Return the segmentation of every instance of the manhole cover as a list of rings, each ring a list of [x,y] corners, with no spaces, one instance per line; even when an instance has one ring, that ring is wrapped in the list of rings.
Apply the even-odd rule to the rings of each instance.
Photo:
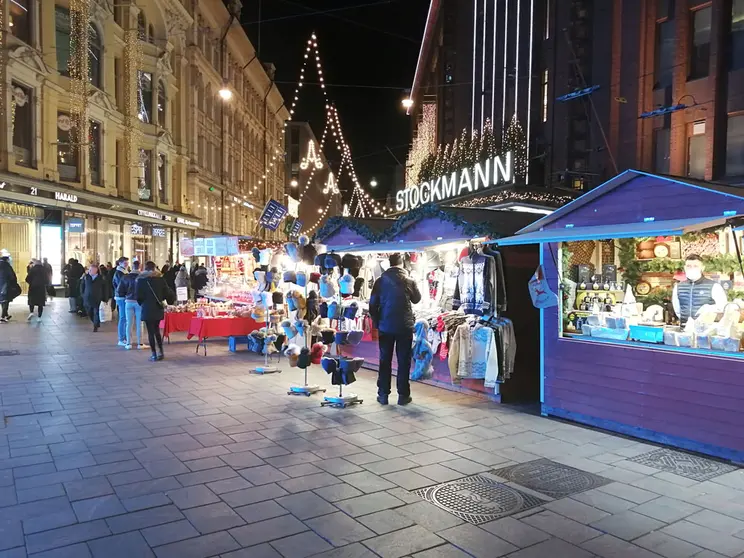
[[[0,350],[0,357],[5,356],[15,356],[19,354],[19,350]]]
[[[627,460],[698,481],[702,482],[738,469],[734,466],[686,453],[662,448],[635,457]]]
[[[510,487],[484,476],[474,476],[415,491],[420,497],[463,520],[476,525],[486,523],[546,503],[541,499]]]
[[[540,459],[495,470],[493,474],[530,489],[557,499],[589,490],[612,482],[611,480],[559,463],[546,459]]]

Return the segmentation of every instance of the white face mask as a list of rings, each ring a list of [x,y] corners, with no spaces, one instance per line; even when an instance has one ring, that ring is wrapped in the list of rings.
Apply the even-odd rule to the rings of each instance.
[[[689,269],[685,271],[686,276],[689,280],[694,282],[698,280],[702,277],[702,271],[699,269]]]

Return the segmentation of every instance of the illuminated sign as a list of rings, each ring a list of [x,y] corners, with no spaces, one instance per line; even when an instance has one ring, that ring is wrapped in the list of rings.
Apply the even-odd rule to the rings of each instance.
[[[440,177],[434,180],[396,192],[396,211],[408,211],[426,203],[431,203],[469,194],[488,187],[511,182],[513,177],[513,164],[511,151],[501,156],[497,156],[484,162],[476,164],[473,168],[465,168]]]
[[[142,235],[144,234],[144,230],[142,226],[143,225],[136,224],[132,224],[131,227],[130,231],[132,235]]]
[[[75,195],[62,192],[54,192],[55,200],[73,203],[77,203],[79,198]]]
[[[166,230],[165,228],[157,227],[153,227],[152,230],[152,236],[155,237],[160,237],[165,238],[166,236]]]
[[[177,223],[180,224],[192,227],[197,227],[197,229],[200,225],[201,224],[197,221],[192,221],[181,217],[177,217],[176,220]]]
[[[71,217],[66,220],[66,227],[68,232],[77,233],[85,233],[85,220],[81,218]]]
[[[139,209],[136,213],[140,216],[147,217],[159,220],[163,220],[164,216],[161,214],[152,211]]]

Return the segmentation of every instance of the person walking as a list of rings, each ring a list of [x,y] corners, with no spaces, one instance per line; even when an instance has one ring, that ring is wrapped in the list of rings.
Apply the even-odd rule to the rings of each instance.
[[[375,328],[379,330],[379,342],[380,360],[378,380],[378,402],[383,405],[387,405],[391,387],[393,350],[395,350],[397,358],[397,379],[398,405],[406,405],[412,402],[410,391],[410,371],[412,355],[413,334],[415,322],[412,305],[420,302],[421,295],[415,282],[403,268],[404,260],[401,254],[395,253],[389,256],[390,268],[381,275],[374,283],[369,305],[369,312]]]
[[[85,274],[81,282],[81,288],[83,303],[89,318],[93,324],[93,332],[98,332],[100,325],[100,306],[103,298],[104,290],[104,280],[100,274],[98,265],[94,263],[90,265],[88,273]]]
[[[49,276],[47,271],[39,260],[33,259],[31,268],[28,271],[25,281],[29,286],[27,298],[28,298],[29,314],[26,321],[31,321],[34,316],[34,310],[36,307],[38,315],[36,321],[41,321],[47,294],[46,290],[49,283]]]
[[[51,265],[45,256],[42,261],[42,264],[47,274],[47,280],[46,293],[50,299],[55,297],[55,292],[53,286],[53,269]]]
[[[151,361],[159,361],[164,359],[162,338],[160,330],[160,323],[164,318],[164,305],[167,303],[171,304],[175,303],[175,295],[168,287],[162,275],[157,269],[154,262],[149,261],[145,263],[145,268],[136,281],[136,299],[141,306],[141,318],[146,326],[152,354],[150,358]]]
[[[67,295],[69,303],[69,313],[76,313],[81,310],[81,306],[79,298],[80,286],[81,279],[85,272],[84,268],[79,263],[75,258],[70,258],[67,264],[63,270],[63,274],[65,278]]]
[[[0,323],[7,323],[11,317],[8,312],[9,310],[9,303],[21,293],[21,289],[17,281],[17,277],[10,262],[10,254],[5,248],[0,253],[0,306],[1,310],[0,317]]]
[[[188,273],[185,265],[181,265],[179,270],[176,276],[175,283],[176,289],[181,288],[187,288],[187,299],[190,298],[188,293],[190,286],[189,274]]]
[[[112,288],[115,297],[118,319],[118,325],[117,329],[118,335],[118,346],[126,347],[127,343],[126,329],[127,325],[126,306],[126,297],[117,296],[120,282],[127,273],[129,258],[122,256],[116,262],[117,267],[113,273]]]
[[[192,285],[194,293],[194,301],[204,296],[201,292],[208,284],[208,273],[206,267],[200,264],[195,271],[193,280],[192,281]]]
[[[123,277],[119,284],[117,296],[125,298],[126,326],[126,349],[130,350],[134,348],[145,349],[146,345],[142,344],[141,336],[142,328],[142,309],[136,298],[136,283],[140,273],[140,262],[136,260],[132,262],[132,271]],[[136,337],[132,334],[136,332]]]

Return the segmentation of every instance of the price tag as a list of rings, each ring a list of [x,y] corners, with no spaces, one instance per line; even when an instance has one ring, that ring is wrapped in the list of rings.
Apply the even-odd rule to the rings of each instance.
[[[188,300],[188,288],[186,287],[177,287],[176,289],[177,301],[180,302],[187,302]]]

